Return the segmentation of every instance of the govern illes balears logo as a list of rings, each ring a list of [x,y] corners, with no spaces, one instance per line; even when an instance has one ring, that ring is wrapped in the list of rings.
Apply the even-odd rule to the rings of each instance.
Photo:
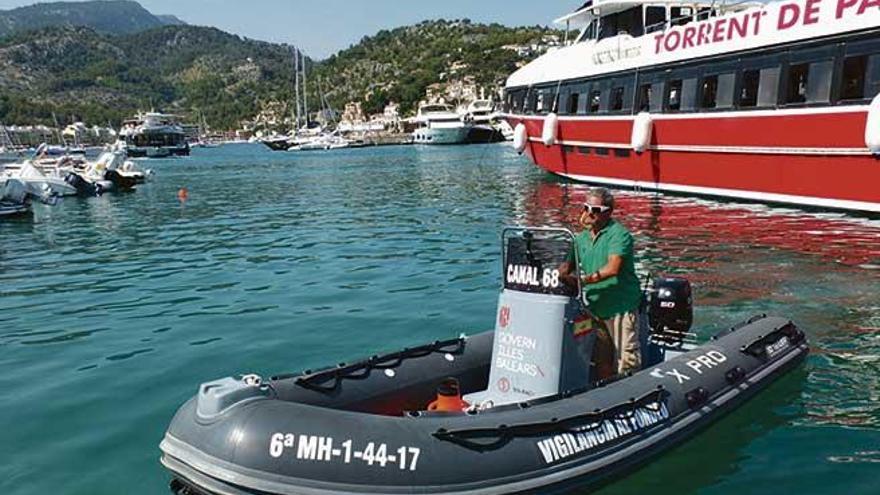
[[[567,458],[593,450],[613,442],[632,436],[639,432],[664,421],[669,418],[669,411],[664,400],[642,405],[600,421],[576,428],[574,432],[558,434],[536,442],[538,448],[545,463],[551,464]]]

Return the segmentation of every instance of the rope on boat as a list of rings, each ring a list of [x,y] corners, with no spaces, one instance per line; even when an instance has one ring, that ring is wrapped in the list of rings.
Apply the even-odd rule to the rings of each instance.
[[[434,353],[440,353],[458,355],[464,352],[466,337],[460,337],[453,339],[438,341],[417,347],[407,348],[397,352],[381,356],[377,355],[365,360],[348,365],[341,363],[337,367],[319,371],[311,374],[307,371],[305,376],[298,378],[294,383],[307,389],[323,393],[331,393],[338,389],[344,379],[359,380],[368,378],[373,370],[381,370],[397,368],[406,360],[424,357]],[[274,379],[288,378],[293,376],[279,376]]]

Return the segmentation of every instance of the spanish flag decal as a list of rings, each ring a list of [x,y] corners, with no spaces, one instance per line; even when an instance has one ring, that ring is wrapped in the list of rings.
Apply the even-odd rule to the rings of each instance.
[[[588,314],[583,314],[576,317],[573,321],[573,334],[576,338],[585,336],[589,334],[594,328],[594,324],[593,320]]]

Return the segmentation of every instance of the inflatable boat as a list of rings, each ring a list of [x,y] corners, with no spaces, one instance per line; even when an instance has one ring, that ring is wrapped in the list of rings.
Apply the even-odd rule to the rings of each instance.
[[[197,394],[177,411],[161,443],[161,462],[172,473],[171,489],[178,494],[492,494],[585,492],[673,447],[732,410],[803,361],[809,350],[804,333],[789,319],[760,315],[727,329],[698,345],[690,329],[692,320],[691,287],[685,278],[659,278],[647,285],[639,325],[643,369],[629,375],[597,380],[594,353],[599,322],[591,317],[580,289],[560,282],[558,267],[571,251],[572,233],[560,229],[510,228],[503,232],[503,287],[498,300],[494,331],[434,342],[331,367],[263,378],[253,374],[224,378],[200,385]]]

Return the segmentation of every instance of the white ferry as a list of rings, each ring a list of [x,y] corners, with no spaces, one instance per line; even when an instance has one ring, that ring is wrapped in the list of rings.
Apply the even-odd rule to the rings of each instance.
[[[780,2],[727,4],[718,2],[594,0],[556,21],[580,32],[574,43],[542,56],[509,76],[505,91],[505,117],[516,130],[514,144],[544,170],[575,180],[606,185],[880,213],[880,36],[880,0],[793,0]]]

